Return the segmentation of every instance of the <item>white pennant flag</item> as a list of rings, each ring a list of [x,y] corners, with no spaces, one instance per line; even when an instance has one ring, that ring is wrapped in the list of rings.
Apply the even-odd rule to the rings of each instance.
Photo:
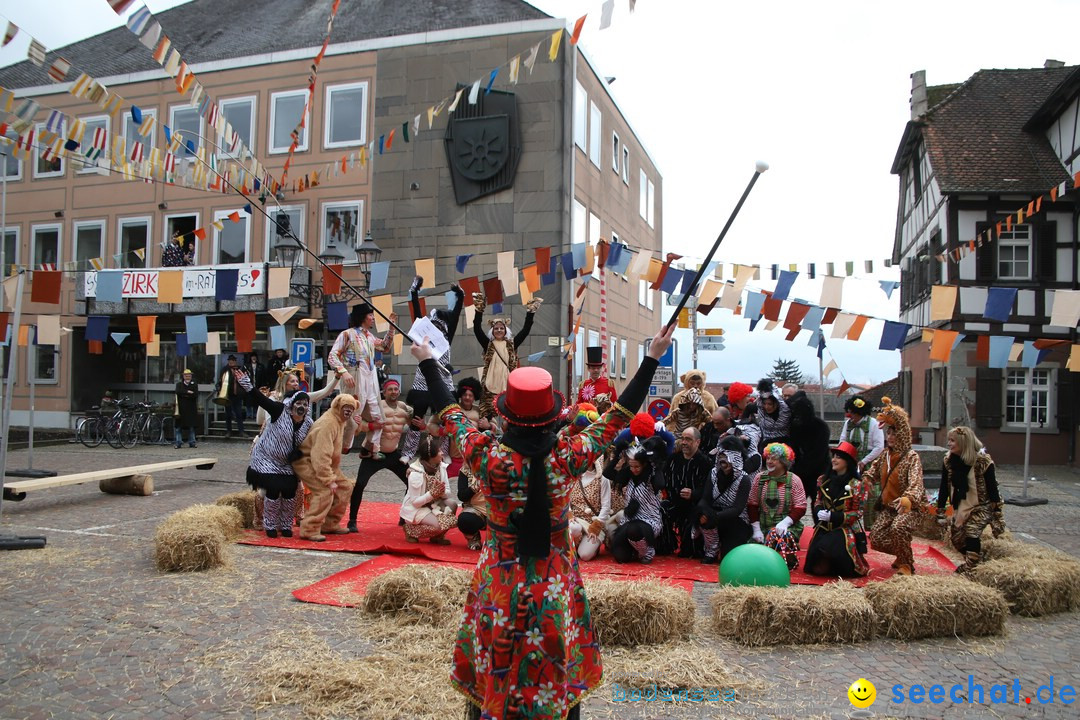
[[[299,306],[290,306],[286,307],[269,309],[268,312],[278,324],[285,325],[290,318],[300,309]]]
[[[524,62],[524,66],[529,70],[530,75],[531,75],[537,59],[541,43],[537,43],[531,50],[528,56]]]
[[[823,369],[823,375],[826,377],[831,374],[831,372],[837,369],[837,364],[834,359],[830,361]]]
[[[610,27],[614,8],[614,0],[605,0],[602,6],[600,26],[599,29],[603,30]]]
[[[480,81],[479,79],[475,81],[470,90],[468,101],[470,105],[476,105],[478,97],[480,88]]]

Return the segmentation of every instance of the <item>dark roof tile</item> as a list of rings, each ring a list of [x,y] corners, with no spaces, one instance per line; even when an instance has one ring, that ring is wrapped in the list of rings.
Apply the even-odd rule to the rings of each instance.
[[[332,0],[196,0],[157,14],[164,30],[189,64],[318,46],[322,44]],[[448,0],[349,0],[341,4],[331,35],[331,44],[551,17],[521,0],[471,0],[465,3]],[[159,69],[150,53],[126,27],[120,27],[50,52],[43,69],[25,61],[0,69],[0,84],[8,89],[50,84],[46,71],[55,56],[63,55],[79,71],[102,77]]]
[[[1057,87],[1074,71],[1073,67],[1003,70],[980,70],[918,119],[932,167],[942,193],[975,192],[1043,192],[1067,179],[1067,174],[1044,135],[1024,132],[1024,126]]]

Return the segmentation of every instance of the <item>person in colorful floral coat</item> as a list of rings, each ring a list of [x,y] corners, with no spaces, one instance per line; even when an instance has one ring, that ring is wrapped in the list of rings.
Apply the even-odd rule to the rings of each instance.
[[[884,408],[878,416],[879,423],[884,426],[886,450],[871,464],[865,474],[867,479],[880,485],[881,495],[876,504],[877,516],[870,532],[871,547],[875,550],[896,556],[893,566],[901,574],[914,574],[914,560],[911,542],[913,529],[926,502],[921,459],[913,447],[909,416],[902,408],[892,404],[888,397],[882,397]]]
[[[806,511],[806,500],[804,486],[800,478],[789,471],[795,459],[793,450],[784,443],[771,443],[765,446],[763,453],[766,469],[753,480],[747,507],[752,529],[752,539],[776,550],[782,555],[791,569],[797,564],[797,550],[802,530],[801,519]]]
[[[461,447],[466,465],[476,474],[489,504],[489,534],[475,569],[453,655],[452,685],[468,699],[470,718],[578,718],[580,701],[601,683],[602,666],[599,648],[568,527],[570,493],[579,476],[592,466],[644,400],[659,358],[671,344],[673,326],[659,331],[619,403],[578,435],[556,434],[554,429],[565,400],[553,388],[550,374],[538,367],[519,368],[509,375],[507,390],[498,396],[494,406],[507,425],[501,442],[471,426],[446,390],[430,346],[425,341],[410,348],[432,394],[432,406]]]
[[[831,450],[831,469],[818,480],[816,500],[813,505],[813,514],[817,521],[806,556],[804,570],[809,574],[834,577],[854,577],[867,575],[869,566],[864,556],[866,551],[866,535],[862,523],[862,508],[867,491],[866,485],[861,479],[857,470],[857,448],[850,443],[843,442]]]

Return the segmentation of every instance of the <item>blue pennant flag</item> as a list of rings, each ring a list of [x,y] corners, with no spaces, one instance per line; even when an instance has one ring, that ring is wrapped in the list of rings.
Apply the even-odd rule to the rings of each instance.
[[[1017,288],[1002,288],[990,287],[988,293],[983,315],[986,319],[1003,323],[1008,322],[1018,292]]]
[[[462,254],[456,256],[456,263],[455,261],[456,271],[460,274],[465,273],[468,262],[473,256],[473,254]]]
[[[125,340],[130,336],[130,333],[124,332],[114,332],[110,333],[110,337],[117,346],[122,345]]]
[[[1014,337],[1010,336],[989,336],[989,348],[988,367],[999,369],[1003,369],[1007,367],[1009,361],[1009,357],[1014,341]]]
[[[239,279],[239,273],[238,269],[218,269],[215,273],[216,277],[215,282],[215,301],[235,301],[237,295],[237,291]]]
[[[780,271],[779,278],[775,289],[772,296],[773,300],[786,300],[795,281],[799,272],[787,271]]]
[[[187,339],[190,344],[206,344],[208,340],[207,315],[192,315],[185,317],[185,326]]]
[[[547,351],[538,351],[540,352],[533,353],[527,356],[528,362],[535,362],[541,359],[545,355]]]
[[[370,268],[371,278],[369,286],[369,290],[373,292],[385,289],[390,265],[390,261],[381,261],[372,264]]]
[[[190,347],[188,342],[186,333],[175,333],[176,351],[177,356],[182,357],[187,357],[190,353]]]
[[[895,281],[879,280],[879,284],[881,288],[886,294],[887,298],[891,299],[891,296],[895,289],[899,286],[899,282]]]
[[[106,342],[108,339],[109,316],[88,316],[87,321],[85,335],[86,340],[91,341],[95,341]]]
[[[910,325],[903,323],[889,321],[885,321],[879,346],[880,350],[902,350],[905,338],[910,327]]]
[[[335,331],[345,330],[348,326],[348,315],[347,302],[334,302],[326,304],[327,320],[327,326],[328,330]]]
[[[143,121],[143,115],[141,109],[136,106],[132,105],[130,110],[132,119],[135,125],[140,125]]]
[[[270,325],[270,350],[284,349],[288,349],[286,337],[286,328],[281,325]]]

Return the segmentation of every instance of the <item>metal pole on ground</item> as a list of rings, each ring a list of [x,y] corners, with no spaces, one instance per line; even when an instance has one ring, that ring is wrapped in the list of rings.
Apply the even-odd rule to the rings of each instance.
[[[1028,368],[1027,373],[1025,416],[1025,433],[1023,479],[1023,488],[1021,497],[1006,498],[1005,502],[1009,504],[1026,507],[1047,504],[1049,499],[1029,497],[1028,492],[1029,486],[1031,429],[1033,396],[1033,380],[1034,368]]]
[[[17,372],[17,353],[9,353],[10,362],[3,403],[2,417],[0,415],[0,489],[2,491],[7,468],[8,443],[14,378]],[[47,538],[40,536],[24,537],[0,533],[0,549],[27,549],[44,548]],[[26,271],[20,268],[17,272],[14,309],[13,328],[18,328],[21,321],[21,314]],[[2,520],[3,501],[6,497],[6,490],[0,493],[0,520]]]
[[[56,476],[58,472],[33,468],[36,389],[36,367],[32,360],[35,344],[30,342],[28,337],[25,369],[29,386],[28,444],[28,463],[27,468],[9,471],[8,475],[19,477],[39,478]],[[35,342],[36,340],[36,327],[35,329]]]

